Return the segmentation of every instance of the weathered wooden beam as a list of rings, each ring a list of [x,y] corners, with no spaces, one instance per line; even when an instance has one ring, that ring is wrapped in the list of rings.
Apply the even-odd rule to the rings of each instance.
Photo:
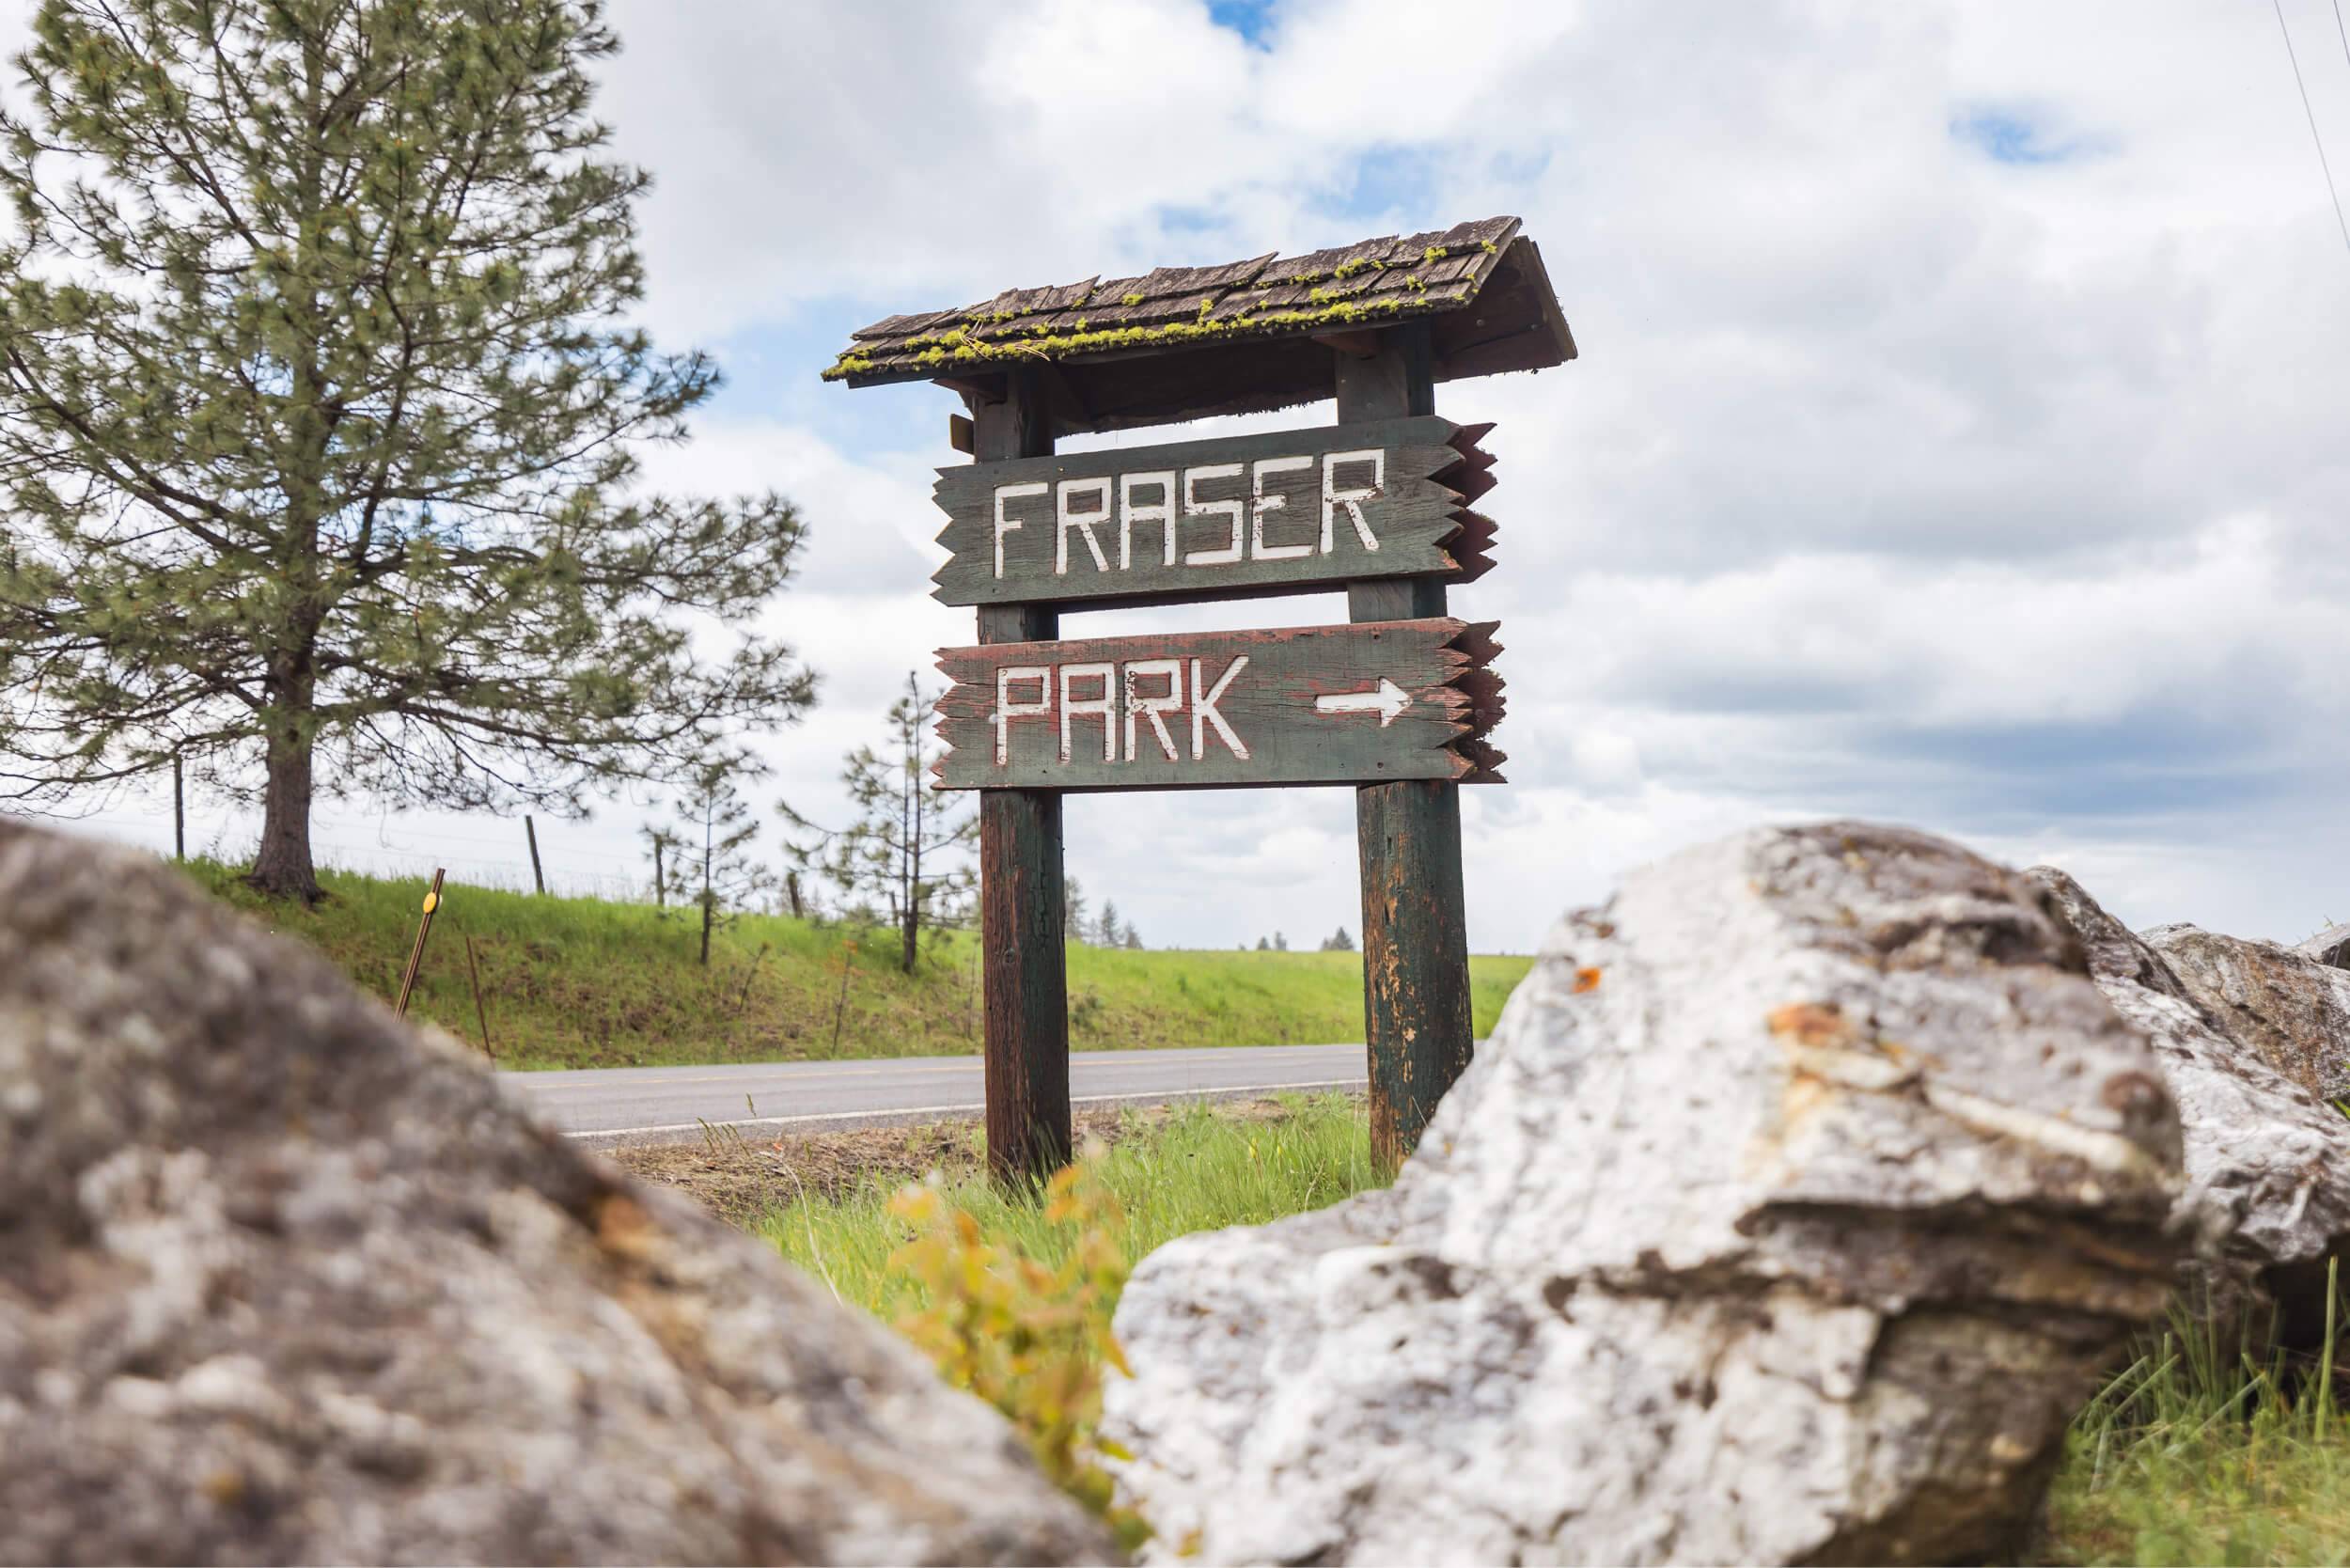
[[[999,1181],[1019,1182],[1042,1177],[1068,1161],[1072,1147],[1065,953],[1062,810],[1059,794],[1049,791],[989,791],[980,804],[981,916],[984,960],[984,1060],[987,1152],[991,1173]],[[1053,445],[1048,400],[1035,376],[1016,370],[1007,376],[1002,401],[971,399],[975,461],[985,463],[1048,456]],[[1047,640],[1058,633],[1058,613],[1049,605],[1001,603],[978,609],[978,637],[981,644]]]
[[[1467,1067],[1473,1049],[1458,785],[1445,781],[1412,781],[1367,786],[1357,791],[1357,842],[1362,898],[1371,1137],[1374,1156],[1392,1167],[1412,1152],[1442,1095]],[[1338,418],[1345,422],[1434,415],[1433,351],[1426,323],[1410,323],[1386,332],[1386,346],[1370,360],[1333,354]],[[1417,577],[1357,582],[1349,588],[1350,619],[1357,622],[1444,617],[1447,596],[1442,579]]]

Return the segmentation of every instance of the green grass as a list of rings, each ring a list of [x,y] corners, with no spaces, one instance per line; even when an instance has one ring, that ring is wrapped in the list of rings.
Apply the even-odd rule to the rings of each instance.
[[[2182,1315],[2076,1419],[2031,1560],[2063,1563],[2229,1564],[2350,1563],[2350,1437],[2328,1360],[2289,1367],[2278,1356],[2257,1363],[2234,1347],[2220,1347]],[[1236,1121],[1198,1106],[1122,1137],[1096,1165],[1127,1215],[1130,1258],[1191,1231],[1256,1222],[1325,1205],[1375,1184],[1359,1104],[1338,1096],[1290,1100],[1287,1119],[1271,1123]],[[834,1199],[800,1200],[756,1221],[754,1229],[846,1300],[894,1323],[931,1305],[920,1287],[886,1265],[910,1229],[886,1212],[893,1181],[872,1180]],[[971,1214],[989,1245],[1058,1269],[1076,1242],[1068,1226],[1050,1223],[1035,1200],[1005,1197],[973,1175],[948,1184],[946,1201]],[[1114,1293],[1088,1302],[1104,1320],[1115,1306]]]
[[[1384,1182],[1371,1159],[1368,1132],[1359,1103],[1348,1096],[1284,1096],[1284,1115],[1270,1121],[1237,1120],[1204,1105],[1186,1106],[1119,1140],[1094,1161],[1094,1169],[1126,1215],[1126,1251],[1136,1259],[1183,1233],[1256,1223],[1325,1206]],[[871,1180],[833,1200],[810,1196],[767,1214],[753,1226],[792,1262],[830,1285],[839,1298],[888,1319],[919,1303],[920,1292],[887,1270],[887,1259],[908,1232],[885,1210],[898,1184]],[[1007,1194],[976,1174],[949,1184],[947,1201],[973,1215],[993,1240],[1052,1268],[1066,1261],[1074,1239],[1030,1198]],[[1146,1126],[1140,1113],[1129,1112],[1129,1126]]]
[[[979,1047],[979,944],[969,933],[942,933],[909,977],[897,969],[895,935],[780,917],[745,916],[717,933],[709,968],[700,967],[692,912],[581,898],[541,897],[447,884],[410,1011],[478,1044],[482,1034],[468,984],[465,937],[474,939],[491,1043],[501,1067],[588,1067],[971,1053]],[[1350,1042],[1362,1039],[1362,974],[1359,954],[1108,949],[1073,944],[1068,954],[1071,1038],[1076,1049]],[[277,930],[317,947],[368,991],[394,997],[414,939],[425,881],[321,872],[330,898],[314,910],[265,900],[243,886],[237,869],[197,860],[185,869],[210,890]],[[1531,958],[1472,957],[1474,1027],[1487,1032]]]
[[[2341,1323],[2330,1311],[2324,1352],[2289,1367],[2281,1355],[2257,1360],[2238,1345],[2222,1345],[2183,1313],[2082,1413],[2068,1436],[2068,1455],[2050,1498],[2047,1533],[2038,1556],[2062,1563],[2223,1564],[2350,1564],[2350,1436],[2333,1372]]]

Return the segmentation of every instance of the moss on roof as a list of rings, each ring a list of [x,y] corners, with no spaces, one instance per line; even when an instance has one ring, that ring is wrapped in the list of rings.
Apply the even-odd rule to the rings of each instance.
[[[1161,268],[1145,276],[1054,290],[1007,290],[965,310],[892,317],[863,330],[822,373],[824,380],[911,379],[1023,361],[1047,361],[1187,343],[1314,332],[1457,308],[1472,301],[1520,223],[1505,216],[1453,227],[1450,230],[1373,240],[1297,258],[1307,268],[1271,256],[1217,268]],[[1006,301],[1048,300],[1031,308],[1005,308]],[[1435,284],[1422,274],[1447,260]],[[1361,278],[1345,288],[1324,287]]]

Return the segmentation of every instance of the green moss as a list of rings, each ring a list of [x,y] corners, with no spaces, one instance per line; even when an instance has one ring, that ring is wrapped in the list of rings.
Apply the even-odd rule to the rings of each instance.
[[[1271,311],[1263,314],[1240,313],[1217,320],[1206,306],[1199,317],[1152,325],[1087,329],[1081,321],[1076,331],[999,341],[976,340],[961,328],[932,337],[908,339],[902,348],[916,351],[915,362],[927,370],[1018,359],[1057,359],[1077,354],[1183,342],[1196,342],[1278,328],[1310,329],[1344,325],[1412,313],[1425,308],[1425,286],[1414,274],[1408,290],[1371,299],[1335,298],[1320,289],[1310,292],[1311,308]],[[838,379],[853,372],[837,364],[823,372],[824,379]],[[871,368],[868,360],[858,368]]]
[[[1446,258],[1449,253],[1446,247],[1440,244],[1432,244],[1423,251],[1423,264],[1431,264]]]
[[[1480,242],[1480,249],[1484,253],[1490,255],[1498,254],[1498,247],[1492,240]]]
[[[1145,296],[1139,291],[1128,293],[1122,297],[1122,304],[1130,307],[1138,306],[1143,303]]]

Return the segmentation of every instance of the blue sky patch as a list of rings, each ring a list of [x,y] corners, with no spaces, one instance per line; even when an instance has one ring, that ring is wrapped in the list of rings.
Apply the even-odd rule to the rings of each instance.
[[[1272,26],[1275,0],[1210,0],[1208,9],[1212,23],[1238,34],[1252,46],[1261,49],[1269,49],[1268,36]]]
[[[2096,150],[2089,139],[2058,132],[2030,110],[2011,106],[1977,105],[1954,114],[1949,125],[1951,137],[1979,150],[1996,162],[2011,165],[2036,166],[2064,163]]]

